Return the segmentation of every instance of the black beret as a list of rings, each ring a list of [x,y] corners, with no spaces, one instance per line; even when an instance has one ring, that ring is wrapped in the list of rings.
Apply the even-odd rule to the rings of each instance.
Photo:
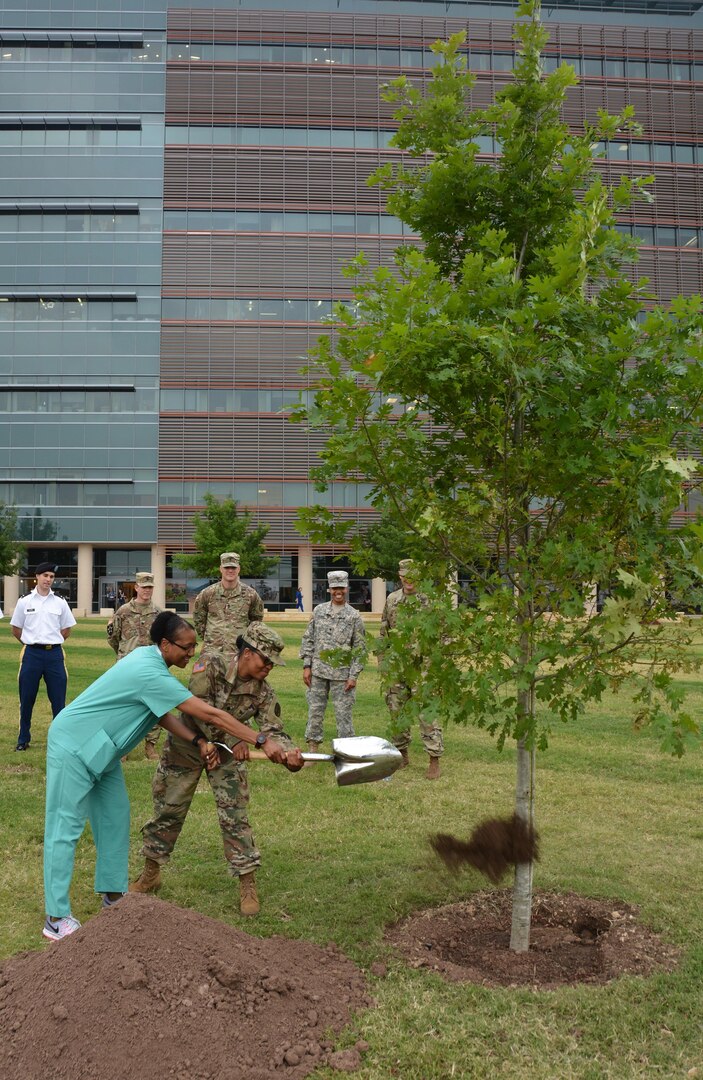
[[[48,561],[43,561],[36,566],[35,572],[35,576],[43,573],[50,572],[55,574],[57,570],[57,566],[53,563]]]

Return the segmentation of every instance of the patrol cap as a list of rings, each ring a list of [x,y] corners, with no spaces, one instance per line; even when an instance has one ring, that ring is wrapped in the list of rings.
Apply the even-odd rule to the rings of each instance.
[[[398,568],[399,574],[402,576],[407,576],[413,571],[414,567],[414,560],[410,559],[404,559],[399,561]]]
[[[240,567],[240,557],[238,553],[234,552],[226,552],[221,554],[220,561],[220,567],[223,568],[231,567],[238,568]]]
[[[284,642],[278,633],[272,628],[260,622],[255,622],[250,624],[242,635],[244,646],[250,646],[258,651],[268,660],[278,666],[285,666],[285,662],[279,657],[284,647]]]
[[[52,562],[48,561],[41,561],[37,566],[35,570],[35,576],[43,573],[50,572],[55,574],[58,568],[57,565]]]
[[[154,574],[147,572],[139,572],[135,574],[135,585],[143,587],[154,587]]]
[[[327,574],[328,584],[328,591],[335,588],[342,588],[347,589],[349,585],[348,577],[348,573],[344,571],[332,571]]]

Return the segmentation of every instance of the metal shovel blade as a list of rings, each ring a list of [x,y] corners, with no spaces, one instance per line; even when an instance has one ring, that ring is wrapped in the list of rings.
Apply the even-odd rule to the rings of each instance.
[[[390,777],[400,766],[403,760],[400,751],[385,739],[372,736],[356,736],[336,739],[332,742],[333,754],[331,758],[335,768],[336,778],[338,786],[346,786],[377,781]]]
[[[309,753],[302,753],[305,762],[332,762],[335,768],[336,779],[338,786],[346,786],[377,781],[391,776],[400,766],[402,759],[400,751],[385,739],[373,736],[356,736],[336,739],[332,742],[333,754]],[[250,757],[256,759],[267,758],[263,751],[250,751]],[[231,754],[231,749],[221,742],[216,742],[215,745]]]

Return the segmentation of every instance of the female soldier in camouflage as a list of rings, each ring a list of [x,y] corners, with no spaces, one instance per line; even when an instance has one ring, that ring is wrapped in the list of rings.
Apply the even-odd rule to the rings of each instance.
[[[194,665],[189,685],[191,692],[249,726],[254,722],[261,733],[256,742],[269,736],[287,751],[288,769],[296,771],[303,766],[302,757],[282,728],[280,706],[273,690],[266,681],[273,665],[283,665],[280,655],[285,645],[277,632],[261,623],[252,623],[237,641],[239,651],[228,658],[218,652],[204,653]],[[247,745],[211,725],[197,722],[198,729],[211,741],[223,742],[234,749],[233,758],[223,752],[224,761],[207,775],[215,800],[229,874],[240,879],[240,911],[242,915],[256,915],[260,909],[255,882],[255,869],[262,863],[247,816],[249,793],[245,762],[249,756]],[[145,866],[140,878],[129,887],[132,892],[153,893],[160,887],[160,867],[168,861],[184,823],[203,769],[201,756],[190,743],[169,735],[152,783],[154,816],[143,828]]]

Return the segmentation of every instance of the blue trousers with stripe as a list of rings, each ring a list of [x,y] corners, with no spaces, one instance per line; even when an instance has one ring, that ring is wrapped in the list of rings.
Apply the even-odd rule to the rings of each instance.
[[[24,646],[21,657],[18,679],[20,708],[20,716],[18,744],[28,744],[31,738],[31,719],[41,680],[43,677],[54,717],[66,706],[67,674],[63,647],[56,647],[49,649],[33,646]]]

